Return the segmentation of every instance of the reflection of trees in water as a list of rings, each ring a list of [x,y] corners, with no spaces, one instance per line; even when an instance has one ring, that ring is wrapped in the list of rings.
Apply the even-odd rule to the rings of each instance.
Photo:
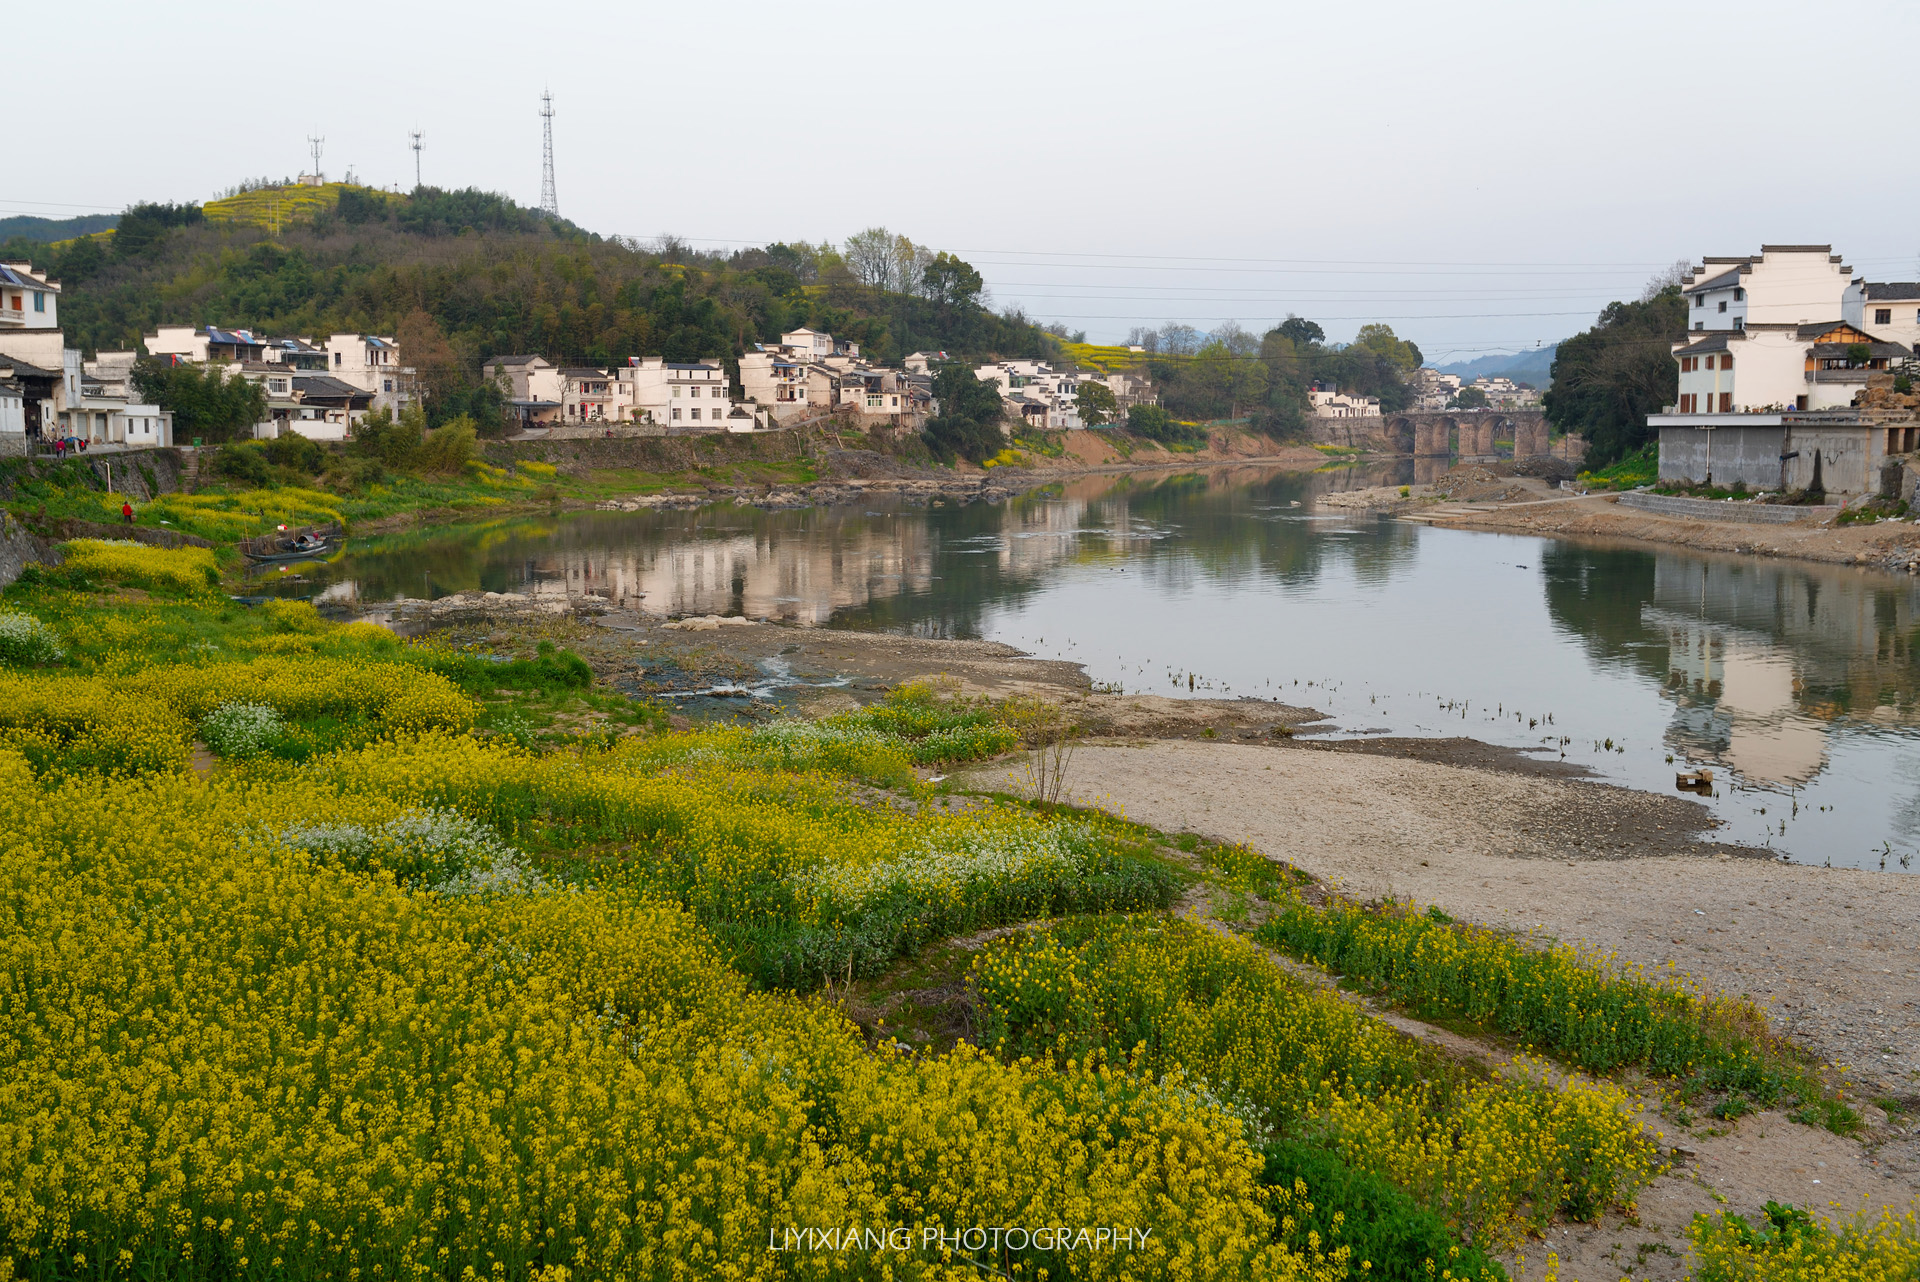
[[[1549,541],[1542,546],[1542,569],[1545,599],[1550,617],[1562,634],[1578,642],[1596,663],[1624,663],[1654,680],[1665,679],[1666,655],[1644,644],[1663,639],[1643,623],[1644,608],[1652,601],[1654,589],[1653,557],[1643,551],[1588,547]]]

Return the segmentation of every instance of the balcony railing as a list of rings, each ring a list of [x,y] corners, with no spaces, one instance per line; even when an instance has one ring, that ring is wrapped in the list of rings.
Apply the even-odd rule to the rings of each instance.
[[[1886,371],[1877,371],[1863,367],[1859,368],[1823,369],[1806,371],[1806,381],[1813,383],[1851,384],[1855,383],[1862,384],[1867,382],[1869,375]]]

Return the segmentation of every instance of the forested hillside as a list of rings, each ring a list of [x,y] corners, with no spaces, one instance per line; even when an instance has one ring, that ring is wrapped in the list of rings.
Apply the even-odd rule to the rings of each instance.
[[[279,335],[358,331],[400,334],[413,340],[407,356],[433,377],[471,376],[488,355],[535,352],[559,363],[603,363],[651,353],[682,359],[735,354],[803,324],[854,338],[882,361],[930,347],[965,357],[1049,355],[1055,342],[1032,324],[995,315],[982,306],[980,276],[965,264],[874,228],[849,241],[846,253],[827,246],[778,245],[714,256],[671,242],[649,246],[600,237],[488,193],[421,188],[408,197],[334,184],[329,188],[254,189],[204,206],[138,205],[120,217],[116,232],[49,245],[14,237],[0,246],[0,254],[45,268],[62,281],[61,317],[71,343],[90,351],[132,347],[159,323],[221,324]]]

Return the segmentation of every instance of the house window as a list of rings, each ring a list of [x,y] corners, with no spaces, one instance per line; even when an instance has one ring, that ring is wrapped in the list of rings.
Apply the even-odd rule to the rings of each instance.
[[[676,385],[672,389],[672,396],[675,398],[679,398],[682,394],[682,388]]]
[[[671,420],[676,422],[680,420],[682,415],[682,411],[680,407],[673,407],[671,410]]]
[[[1745,297],[1743,288],[1736,287],[1734,294],[1735,299],[1743,302]]]
[[[1719,393],[1719,404],[1718,408],[1720,413],[1731,413],[1733,408],[1731,392],[1723,392]]]
[[[35,312],[44,313],[45,309],[45,293],[37,290],[33,295]]]
[[[335,367],[340,367],[343,363],[343,353],[335,352],[334,355],[334,363]]]
[[[701,411],[699,407],[692,407],[690,415],[691,419],[696,421],[700,419]]]
[[[697,399],[701,394],[701,387],[695,386],[690,389],[690,396]]]
[[[1731,370],[1733,367],[1733,360],[1731,354],[1721,354],[1720,361],[1720,368],[1724,370]]]
[[[1710,355],[1705,358],[1705,366],[1708,370],[1715,368],[1715,357]]]
[[[1695,307],[1698,309],[1703,309],[1706,301],[1704,295],[1697,295],[1695,301]]]
[[[1878,325],[1888,325],[1892,323],[1892,310],[1889,308],[1885,309],[1877,309],[1875,315],[1875,323]]]
[[[1723,313],[1727,312],[1728,305],[1727,301],[1723,299],[1718,303],[1718,312]]]
[[[394,389],[393,382],[391,379],[383,380],[384,391],[388,393],[392,393]]]
[[[21,295],[11,295],[11,310],[18,311],[23,310],[23,303]]]

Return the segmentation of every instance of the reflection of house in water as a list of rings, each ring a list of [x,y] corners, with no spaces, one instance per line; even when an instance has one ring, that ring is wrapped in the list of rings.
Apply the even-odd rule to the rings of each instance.
[[[1799,710],[1800,683],[1790,656],[1762,639],[1651,610],[1646,622],[1667,632],[1671,670],[1665,692],[1680,705],[1665,738],[1669,748],[1692,759],[1720,761],[1754,785],[1806,784],[1826,765],[1828,727],[1826,721],[1805,715]]]
[[[559,547],[528,562],[525,573],[528,592],[576,597],[591,595],[660,615],[735,614],[812,625],[825,624],[836,612],[884,598],[931,591],[939,544],[924,521],[879,515],[853,516],[818,512],[797,530],[766,521],[740,532],[703,529],[698,514],[690,514],[682,531],[662,530],[658,541],[646,545]],[[965,543],[1005,574],[1028,575],[1073,556],[1086,505],[1078,501],[996,506],[992,523]]]
[[[1843,720],[1908,725],[1916,720],[1915,676],[1909,639],[1920,614],[1911,585],[1840,571],[1664,555],[1656,558],[1653,599],[1641,615],[1644,625],[1664,632],[1669,649],[1667,692],[1680,707],[1666,738],[1669,746],[1696,759],[1718,760],[1756,784],[1804,784],[1825,768],[1832,725]]]

